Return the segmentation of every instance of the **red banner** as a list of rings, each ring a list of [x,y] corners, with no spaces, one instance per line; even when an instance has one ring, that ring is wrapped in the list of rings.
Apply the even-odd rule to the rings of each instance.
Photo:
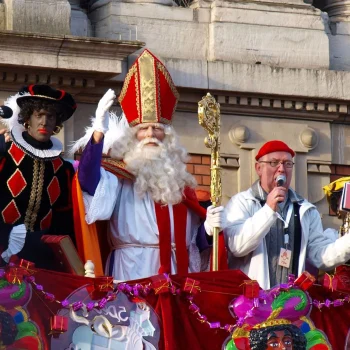
[[[244,281],[248,279],[241,271],[225,271],[190,274],[183,276],[176,275],[170,276],[174,288],[167,293],[156,294],[152,291],[146,298],[147,303],[153,308],[159,318],[160,332],[159,349],[169,350],[186,349],[190,345],[193,350],[209,350],[221,349],[223,343],[230,334],[225,330],[217,327],[210,328],[208,324],[198,317],[198,313],[190,312],[188,300],[180,293],[176,293],[174,289],[183,290],[184,285],[190,281],[194,281],[201,286],[194,296],[196,305],[200,308],[200,314],[204,315],[209,322],[214,325],[218,322],[222,325],[236,323],[227,307],[232,300],[243,293]],[[31,296],[27,290],[21,292],[21,297],[16,299],[7,296],[12,295],[17,291],[14,284],[7,289],[0,284],[0,300],[1,310],[6,310],[13,316],[14,307],[23,307],[39,331],[43,349],[50,349],[51,340],[50,329],[50,320],[62,306],[51,298],[61,301],[65,299],[82,286],[94,286],[93,279],[49,271],[39,270],[34,274],[36,284],[31,286]],[[320,310],[315,306],[312,311],[311,317],[317,327],[325,332],[334,349],[344,349],[350,326],[350,306],[348,301],[336,307],[328,303]],[[345,294],[333,291],[322,286],[314,285],[308,292],[313,299],[321,302],[332,301],[343,298]],[[148,278],[137,282],[151,285],[152,281]],[[42,288],[49,294],[50,298],[43,298]],[[10,344],[5,349],[16,349],[15,343]],[[35,349],[35,341],[25,349]],[[63,335],[55,334],[57,340]],[[134,285],[135,281],[129,284]]]

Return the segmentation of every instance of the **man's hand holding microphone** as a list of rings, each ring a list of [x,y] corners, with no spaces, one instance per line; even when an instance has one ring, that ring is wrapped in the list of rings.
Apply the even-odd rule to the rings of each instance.
[[[279,203],[280,203],[284,201],[286,197],[287,191],[287,189],[283,186],[286,182],[286,176],[283,174],[279,174],[276,179],[276,186],[268,195],[266,201],[266,203],[272,210],[277,211],[278,202]]]

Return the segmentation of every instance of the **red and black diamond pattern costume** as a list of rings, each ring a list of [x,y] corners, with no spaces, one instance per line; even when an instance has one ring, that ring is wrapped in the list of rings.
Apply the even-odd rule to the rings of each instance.
[[[60,234],[69,235],[74,239],[73,217],[71,195],[71,186],[74,170],[72,165],[58,156],[51,159],[35,158],[27,152],[25,152],[23,147],[15,142],[1,143],[4,147],[0,151],[0,251],[6,250],[11,227],[24,223],[28,232],[23,250],[17,256],[35,262],[38,267],[49,268],[55,268],[54,256],[49,248],[40,239],[43,234]]]
[[[51,160],[40,159],[36,159],[24,152],[22,148],[14,142],[7,143],[5,152],[1,155],[0,168],[0,207],[1,219],[5,224],[14,225],[24,223],[29,232],[38,231],[49,229],[53,222],[60,227],[62,223],[56,222],[57,213],[63,213],[72,210],[70,195],[71,182],[75,171],[69,162],[65,161],[59,156]]]

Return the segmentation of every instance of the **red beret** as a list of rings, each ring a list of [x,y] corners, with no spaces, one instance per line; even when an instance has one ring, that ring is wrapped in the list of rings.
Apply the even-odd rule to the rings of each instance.
[[[261,157],[262,157],[267,154],[275,152],[285,152],[290,153],[294,158],[295,154],[295,153],[292,149],[288,147],[288,145],[283,142],[279,140],[273,140],[265,143],[260,149],[258,153],[255,158],[257,162]]]

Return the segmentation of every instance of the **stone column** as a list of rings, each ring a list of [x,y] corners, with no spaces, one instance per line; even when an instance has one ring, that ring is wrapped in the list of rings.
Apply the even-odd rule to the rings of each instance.
[[[71,15],[70,26],[71,34],[77,36],[92,36],[92,30],[91,23],[87,15],[86,10],[82,9],[80,5],[80,0],[69,0],[69,2],[71,6]]]
[[[350,1],[348,0],[315,0],[313,3],[314,6],[321,9],[323,11],[328,13],[329,18],[331,22],[349,22],[350,20]]]
[[[32,32],[47,34],[55,34],[59,35],[70,34],[70,5],[68,0],[4,0],[6,20],[6,29],[10,30],[28,32]]]
[[[313,5],[317,7],[328,14],[328,18],[325,18],[325,22],[329,21],[326,26],[329,32],[328,39],[329,37],[329,48],[330,58],[329,60],[330,64],[329,68],[333,70],[343,70],[350,71],[350,0],[314,0]]]

